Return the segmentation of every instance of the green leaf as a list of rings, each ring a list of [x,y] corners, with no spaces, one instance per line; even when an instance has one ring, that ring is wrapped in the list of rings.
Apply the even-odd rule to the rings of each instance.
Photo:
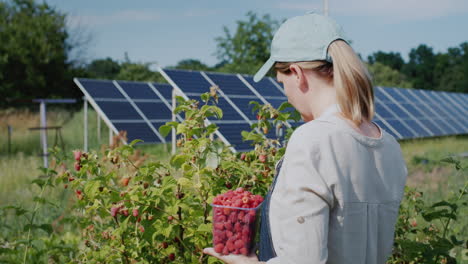
[[[170,162],[170,164],[176,168],[180,168],[182,164],[188,161],[189,157],[188,155],[180,154],[181,155],[177,155],[173,156]]]
[[[11,209],[15,210],[15,212],[16,216],[20,216],[28,212],[28,211],[20,207],[16,206],[7,206],[0,208],[4,210]]]
[[[243,138],[243,141],[247,141],[252,140],[252,141],[257,142],[263,141],[263,136],[257,133],[253,132],[242,131],[241,134]]]
[[[200,224],[197,229],[197,231],[202,232],[212,232],[212,226],[209,224]]]
[[[35,179],[31,182],[36,184],[41,188],[45,185],[46,181],[42,179],[38,178],[36,179]]]
[[[278,111],[283,111],[288,108],[293,108],[293,106],[288,102],[284,102],[278,107]]]
[[[212,110],[214,112],[218,119],[222,119],[223,117],[223,113],[221,109],[221,108],[214,106]]]
[[[178,124],[177,127],[176,132],[177,130],[177,134],[185,133],[187,132],[187,128],[186,128],[185,124]]]
[[[209,100],[210,96],[210,94],[208,93],[203,93],[200,97],[203,102],[207,102]]]
[[[128,145],[133,146],[136,144],[140,142],[144,142],[144,141],[140,139],[136,139],[134,140]]]
[[[167,125],[163,125],[159,127],[159,133],[164,137],[165,137],[171,132],[172,128],[172,126],[165,124]]]
[[[219,159],[217,154],[213,152],[209,152],[206,157],[206,167],[210,168],[215,169],[218,167],[219,163]]]
[[[192,181],[191,181],[188,179],[184,177],[179,177],[181,178],[177,179],[177,183],[184,188],[191,187],[193,185]]]
[[[38,227],[41,229],[45,231],[50,235],[53,231],[52,225],[50,224],[42,224]]]
[[[213,123],[209,125],[206,128],[207,133],[208,135],[213,133],[217,131],[218,129],[217,125]]]
[[[99,191],[99,188],[101,184],[100,181],[95,181],[89,181],[85,184],[84,191],[87,196],[91,199],[93,199]]]

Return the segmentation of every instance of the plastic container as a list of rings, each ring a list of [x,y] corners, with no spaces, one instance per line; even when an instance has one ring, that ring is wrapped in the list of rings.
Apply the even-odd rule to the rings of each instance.
[[[255,208],[243,208],[226,206],[211,204],[213,211],[213,247],[215,251],[223,255],[236,254],[249,255],[253,249],[259,217],[259,213],[258,209],[261,207],[261,203]]]

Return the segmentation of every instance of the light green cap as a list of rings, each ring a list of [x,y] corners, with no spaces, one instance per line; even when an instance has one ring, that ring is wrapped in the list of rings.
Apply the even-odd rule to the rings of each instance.
[[[314,13],[309,13],[305,15],[293,17],[285,21],[274,35],[271,45],[271,53],[270,57],[254,76],[254,81],[257,82],[263,78],[275,62],[294,62],[305,61],[326,60],[331,62],[331,58],[328,55],[327,51],[330,44],[337,39],[345,40],[344,33],[341,27],[332,19],[327,16]]]

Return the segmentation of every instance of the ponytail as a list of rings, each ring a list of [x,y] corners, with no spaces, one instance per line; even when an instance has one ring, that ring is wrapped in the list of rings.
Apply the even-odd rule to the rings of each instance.
[[[343,115],[357,125],[365,121],[372,121],[374,114],[374,95],[372,83],[370,76],[364,64],[349,45],[340,39],[331,43],[328,49],[328,53],[332,59],[333,67],[333,82],[336,90],[337,100]]]

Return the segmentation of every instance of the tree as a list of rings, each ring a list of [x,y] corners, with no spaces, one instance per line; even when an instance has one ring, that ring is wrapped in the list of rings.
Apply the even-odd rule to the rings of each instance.
[[[65,14],[59,12],[45,3],[37,3],[32,0],[13,0],[0,2],[0,92],[4,98],[13,99],[11,100],[30,98],[58,97],[65,96],[78,97],[80,93],[71,80],[71,65],[68,61],[68,55],[73,48],[67,41],[69,37],[66,29]],[[7,100],[0,100],[0,107],[6,107]]]
[[[368,61],[371,65],[377,62],[387,66],[395,70],[400,71],[405,63],[403,59],[400,54],[401,53],[395,52],[389,52],[377,51],[379,52],[374,52],[372,55],[368,56]]]
[[[107,58],[105,59],[98,59],[94,60],[86,67],[90,74],[93,78],[110,79],[115,79],[121,70],[121,65],[117,62],[111,59],[112,58]]]
[[[162,83],[166,82],[162,76],[158,73],[154,72],[149,69],[149,63],[133,63],[128,61],[121,64],[121,68],[115,79],[121,80],[136,81],[148,81]]]
[[[374,85],[381,86],[395,87],[404,88],[412,88],[412,83],[406,79],[408,78],[398,71],[390,67],[379,62],[375,62],[374,64],[368,64],[368,68],[373,78]]]
[[[420,44],[417,48],[411,50],[409,54],[409,61],[403,68],[403,73],[408,76],[410,80],[413,84],[414,88],[432,90],[436,89],[437,85],[436,79],[434,77],[434,73],[436,62],[436,56],[434,53],[432,48],[424,44]]]
[[[221,61],[225,63],[218,71],[254,74],[270,56],[270,45],[274,34],[279,25],[278,21],[274,20],[268,15],[258,17],[254,12],[247,12],[247,20],[241,20],[237,21],[237,28],[233,35],[228,28],[224,26],[224,37],[216,37],[217,47],[216,56]]]
[[[454,92],[461,92],[468,93],[468,42],[464,42],[458,47],[453,48],[449,48],[447,53],[436,54],[435,77],[438,82],[436,89]]]
[[[179,61],[176,66],[170,68],[179,69],[193,70],[202,71],[209,71],[211,68],[199,60],[195,59],[186,59]]]

